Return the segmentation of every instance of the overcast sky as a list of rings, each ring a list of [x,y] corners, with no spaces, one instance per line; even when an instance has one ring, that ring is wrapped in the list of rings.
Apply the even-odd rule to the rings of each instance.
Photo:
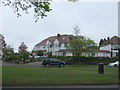
[[[46,14],[49,15],[43,19],[41,19],[36,23],[34,22],[35,20],[32,13],[32,9],[30,12],[30,14],[26,14],[22,13],[22,16],[19,18],[16,17],[16,14],[12,13],[14,12],[12,8],[6,7],[0,7],[2,11],[0,11],[0,16],[1,14],[0,21],[0,33],[2,33],[5,38],[7,44],[11,45],[15,50],[16,51],[18,50],[18,46],[19,46],[21,42],[26,42],[24,43],[28,46],[28,50],[31,51],[35,45],[47,37],[57,35],[58,33],[63,34],[73,34],[73,26],[74,28],[77,24],[80,28],[80,35],[83,35],[90,38],[96,42],[98,44],[100,40],[105,38],[115,36],[113,35],[118,35],[118,3],[116,2],[78,2],[74,3],[70,2],[52,2],[51,5],[52,11]]]

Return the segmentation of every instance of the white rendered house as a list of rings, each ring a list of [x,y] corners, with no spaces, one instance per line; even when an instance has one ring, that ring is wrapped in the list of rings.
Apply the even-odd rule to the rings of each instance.
[[[100,50],[106,50],[110,51],[110,57],[114,57],[118,56],[118,51],[116,50],[112,50],[111,46],[113,45],[111,44],[120,44],[120,37],[116,36],[114,36],[111,38],[108,37],[107,39],[101,39],[99,44],[100,48]]]
[[[66,48],[68,44],[68,41],[74,36],[72,35],[68,35],[66,34],[62,35],[58,34],[57,36],[52,36],[45,39],[36,45],[34,47],[32,51],[32,54],[35,55],[36,55],[37,51],[39,51],[40,50],[45,52],[43,53],[47,55],[49,53],[53,54],[51,55],[60,56],[72,56],[72,52],[69,52],[71,51]]]
[[[60,56],[71,56],[73,55],[71,51],[65,47],[69,46],[68,45],[68,41],[72,39],[73,35],[67,35],[69,34],[62,35],[58,34],[57,36],[52,36],[45,39],[39,43],[35,45],[32,51],[32,54],[35,55],[36,55],[39,50],[44,51],[44,54],[47,55],[49,53],[53,54],[51,55]],[[120,37],[115,36],[110,39],[108,37],[108,40],[104,39],[105,40],[101,39],[99,44],[100,46],[100,50],[93,50],[92,52],[88,53],[86,53],[82,52],[82,56],[88,56],[103,57],[112,57],[117,56],[118,52],[119,51],[111,50],[111,44],[114,43],[118,43],[118,38]]]

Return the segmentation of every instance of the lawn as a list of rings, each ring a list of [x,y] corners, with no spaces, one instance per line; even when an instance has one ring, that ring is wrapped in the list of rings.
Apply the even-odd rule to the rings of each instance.
[[[38,68],[32,67],[23,67],[7,66],[3,66],[2,70],[2,82],[3,86],[18,85],[37,85],[73,85],[90,84],[117,84],[118,82],[118,69],[115,67],[110,67],[104,66],[105,72],[104,74],[98,74],[98,65],[82,65],[75,67],[72,65],[66,65],[66,66],[61,68],[59,67],[51,67],[47,68],[43,67]]]

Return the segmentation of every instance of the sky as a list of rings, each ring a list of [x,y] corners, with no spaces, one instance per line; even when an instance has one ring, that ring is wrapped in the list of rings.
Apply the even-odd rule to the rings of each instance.
[[[17,53],[18,49],[18,48],[21,43],[21,42],[25,42],[25,43],[28,47],[28,51],[31,51],[35,45],[43,40],[48,37],[57,35],[58,33],[63,34],[73,34],[73,28],[78,25],[80,29],[80,35],[83,35],[93,40],[98,44],[100,40],[108,37],[117,36],[118,34],[118,2],[91,2],[85,1],[87,2],[82,2],[82,0],[78,2],[63,2],[62,1],[60,2],[52,2],[50,6],[52,9],[52,11],[46,14],[49,15],[43,19],[40,19],[36,24],[35,21],[33,12],[32,8],[29,12],[29,14],[21,13],[22,16],[18,18],[16,16],[13,9],[9,7],[5,7],[1,6],[0,9],[0,32],[5,38],[5,40],[7,44],[12,46]]]

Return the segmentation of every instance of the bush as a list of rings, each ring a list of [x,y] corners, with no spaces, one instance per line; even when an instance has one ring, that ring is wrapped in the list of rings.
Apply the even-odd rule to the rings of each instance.
[[[119,59],[116,57],[92,57],[78,56],[51,56],[51,58],[57,58],[61,60],[66,62],[68,64],[75,64],[73,63],[82,64],[97,64],[101,63],[108,64],[108,63],[117,61]]]
[[[20,58],[18,54],[16,53],[10,53],[4,57],[3,60],[8,61],[19,60]]]
[[[23,59],[23,61],[24,61],[29,58],[30,53],[26,51],[21,52],[19,54],[21,59]]]

